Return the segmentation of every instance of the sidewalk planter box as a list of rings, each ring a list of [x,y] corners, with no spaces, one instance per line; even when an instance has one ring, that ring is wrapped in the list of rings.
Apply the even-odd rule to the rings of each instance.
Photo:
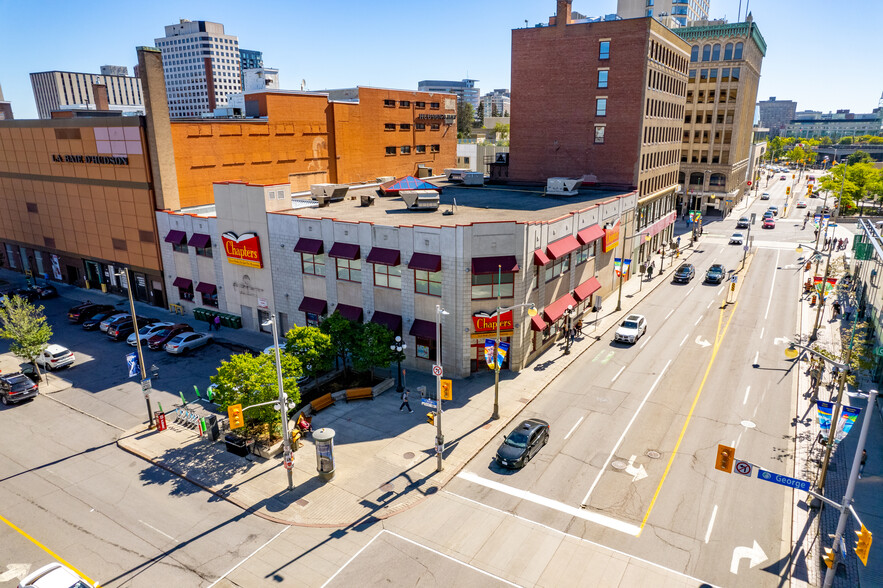
[[[227,451],[241,457],[246,457],[249,452],[249,443],[243,438],[233,433],[228,433],[224,438]]]
[[[262,443],[254,443],[253,452],[260,457],[267,459],[270,459],[282,453],[283,447],[283,441],[281,440],[269,446],[267,446]]]
[[[391,378],[387,378],[376,385],[372,388],[373,396],[376,397],[394,386],[395,380]]]

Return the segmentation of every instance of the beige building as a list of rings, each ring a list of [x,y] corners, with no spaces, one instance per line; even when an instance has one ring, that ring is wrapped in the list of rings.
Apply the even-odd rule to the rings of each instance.
[[[51,112],[62,110],[95,110],[106,109],[119,111],[123,114],[133,115],[145,113],[141,81],[140,77],[132,77],[125,75],[95,74],[60,71],[48,71],[29,74],[31,81],[39,118],[44,119],[51,118]],[[107,105],[102,108],[102,96],[97,96],[94,86],[105,86],[107,91]],[[104,69],[110,66],[103,66],[102,71],[120,71]]]

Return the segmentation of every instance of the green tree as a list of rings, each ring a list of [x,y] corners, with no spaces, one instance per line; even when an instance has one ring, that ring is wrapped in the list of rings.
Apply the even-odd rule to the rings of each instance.
[[[461,100],[458,100],[457,107],[457,126],[458,138],[466,138],[471,137],[471,131],[474,121],[474,110],[471,104]]]
[[[494,117],[498,117],[500,114],[497,108],[496,102],[492,100],[492,112],[491,116]]]
[[[479,128],[483,128],[484,124],[484,118],[485,112],[484,103],[480,101],[477,111],[476,116],[475,127]]]
[[[0,304],[0,338],[11,340],[10,351],[16,356],[34,364],[39,376],[39,369],[35,362],[35,358],[40,355],[50,340],[53,333],[51,327],[47,324],[43,306],[36,307],[25,299],[18,296],[5,297],[5,303]]]
[[[510,131],[510,124],[497,123],[494,128],[495,135],[498,136],[500,141],[504,141],[508,140]]]
[[[853,165],[859,163],[867,162],[869,163],[873,161],[872,157],[866,152],[861,150],[857,150],[851,154],[847,158],[847,165]]]
[[[303,327],[295,326],[286,333],[285,351],[298,359],[303,369],[304,375],[314,378],[328,370],[332,367],[334,354],[331,337],[327,334],[322,332],[318,327]]]
[[[849,136],[845,136],[847,137],[842,137],[838,142],[839,144],[846,145],[851,145],[853,142],[853,138]]]
[[[353,363],[356,370],[361,372],[370,371],[373,379],[375,367],[386,368],[396,360],[396,352],[389,348],[394,342],[395,334],[385,326],[374,323],[366,323],[360,326],[353,350]]]
[[[330,337],[332,346],[336,352],[336,356],[342,360],[345,374],[347,373],[347,358],[352,352],[357,334],[357,329],[355,324],[342,316],[337,310],[334,313],[321,322],[319,327],[321,331]]]

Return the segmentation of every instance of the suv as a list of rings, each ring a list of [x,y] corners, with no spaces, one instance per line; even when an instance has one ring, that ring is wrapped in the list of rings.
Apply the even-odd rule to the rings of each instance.
[[[614,340],[634,344],[646,331],[646,320],[643,315],[633,314],[626,317],[615,332]]]
[[[73,353],[65,347],[55,344],[49,344],[41,354],[36,357],[35,362],[41,367],[48,370],[52,370],[62,367],[68,366],[74,363],[75,357]]]
[[[135,323],[132,317],[130,316],[125,319],[113,323],[108,327],[107,334],[112,340],[118,341],[126,338],[135,332]],[[138,317],[137,322],[140,327],[146,326],[157,322],[157,319],[142,317]]]
[[[726,270],[722,264],[713,264],[707,271],[705,277],[705,282],[715,283],[719,284],[723,281],[726,276]]]
[[[750,221],[748,217],[743,217],[738,220],[736,227],[738,229],[748,229],[750,225]]]
[[[674,275],[673,280],[675,282],[689,283],[695,275],[695,269],[693,265],[689,263],[684,263],[679,266]]]
[[[14,373],[0,376],[0,400],[4,405],[8,405],[20,402],[37,396],[38,392],[38,386],[28,377],[21,373]]]

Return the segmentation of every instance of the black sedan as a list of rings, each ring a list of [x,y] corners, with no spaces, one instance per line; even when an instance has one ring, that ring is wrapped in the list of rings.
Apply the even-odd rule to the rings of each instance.
[[[82,323],[83,330],[97,330],[101,322],[113,316],[124,314],[119,311],[110,306],[110,308],[93,315]]]
[[[678,268],[674,274],[673,281],[677,283],[689,283],[695,275],[695,267],[689,263],[682,263]]]
[[[56,297],[59,295],[55,286],[47,283],[48,284],[38,285],[34,288],[37,292],[40,299],[46,299]]]
[[[532,418],[524,421],[508,434],[496,454],[496,462],[503,467],[512,468],[523,468],[527,463],[548,441],[550,430],[549,423],[540,419]]]
[[[714,283],[718,284],[722,282],[726,276],[726,271],[725,267],[721,264],[713,264],[707,271],[705,277],[705,281],[710,283]]]

